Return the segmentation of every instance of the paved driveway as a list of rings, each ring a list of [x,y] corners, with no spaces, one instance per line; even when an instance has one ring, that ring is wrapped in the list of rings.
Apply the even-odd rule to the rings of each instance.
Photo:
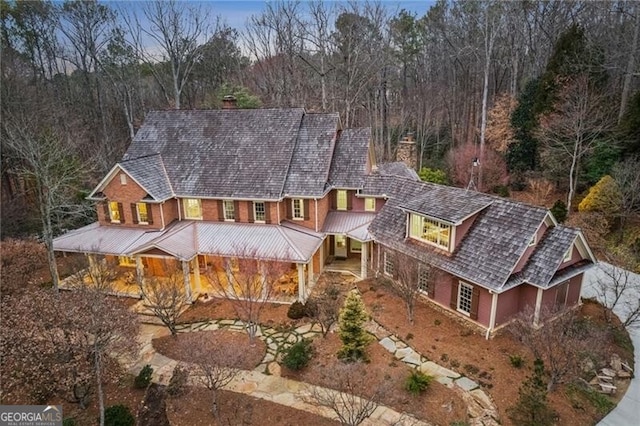
[[[640,328],[629,328],[628,331],[634,346],[634,365],[635,378],[632,379],[629,387],[625,395],[614,410],[598,423],[599,426],[628,426],[640,424],[640,348]],[[598,277],[607,277],[597,266],[586,273],[582,292],[582,297],[596,297],[596,293],[593,285]],[[623,316],[625,307],[624,304],[620,304],[614,309],[614,313]],[[630,298],[640,298],[640,292],[635,292],[626,295]],[[604,263],[600,264],[605,268],[614,268],[614,266]],[[640,276],[635,274],[638,280]]]

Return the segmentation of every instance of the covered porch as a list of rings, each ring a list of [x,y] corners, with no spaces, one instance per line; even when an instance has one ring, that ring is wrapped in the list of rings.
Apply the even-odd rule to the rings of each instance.
[[[372,213],[332,212],[327,217],[323,229],[327,236],[324,243],[324,252],[327,253],[324,266],[327,271],[344,273],[352,275],[359,279],[364,279],[368,277],[368,270],[371,263],[371,249],[372,239],[368,232],[368,226],[376,215]]]

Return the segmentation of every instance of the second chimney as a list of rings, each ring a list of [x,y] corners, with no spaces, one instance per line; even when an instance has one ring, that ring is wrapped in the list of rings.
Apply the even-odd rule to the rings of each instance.
[[[400,161],[405,163],[410,169],[416,170],[417,166],[417,148],[416,144],[414,140],[414,136],[413,132],[408,132],[404,138],[398,143],[396,154],[396,161]]]
[[[235,96],[231,95],[227,95],[223,97],[222,104],[222,109],[237,109],[237,100]]]

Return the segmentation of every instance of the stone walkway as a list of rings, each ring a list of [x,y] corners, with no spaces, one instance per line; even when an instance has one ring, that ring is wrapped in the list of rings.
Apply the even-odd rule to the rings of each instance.
[[[336,419],[335,414],[330,410],[305,402],[306,397],[314,386],[304,383],[280,377],[280,368],[277,362],[279,355],[292,345],[305,338],[310,339],[320,334],[320,326],[307,324],[294,329],[282,330],[260,326],[257,333],[258,337],[264,340],[267,348],[264,360],[252,371],[242,371],[225,389],[241,393],[326,417]],[[434,379],[458,392],[467,405],[470,425],[494,426],[499,424],[497,410],[490,397],[473,381],[457,373],[428,360],[376,322],[372,321],[367,324],[367,330],[376,337],[379,343],[396,358],[410,367],[415,368],[434,377]],[[169,334],[165,327],[149,324],[142,324],[140,337],[142,348],[137,361],[128,365],[131,374],[137,374],[144,365],[149,364],[154,369],[153,378],[154,382],[167,385],[177,362],[156,352],[151,343],[152,339]],[[380,405],[364,425],[394,424],[400,426],[405,425],[430,425],[406,414],[397,412],[391,408]],[[245,324],[238,320],[214,320],[183,325],[179,328],[179,332],[206,331],[222,329],[245,331]]]

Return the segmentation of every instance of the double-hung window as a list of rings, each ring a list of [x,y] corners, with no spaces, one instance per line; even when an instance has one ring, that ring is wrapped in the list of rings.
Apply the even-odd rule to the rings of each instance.
[[[376,202],[375,198],[365,198],[364,203],[364,207],[365,211],[370,212],[375,212]]]
[[[460,282],[458,288],[458,300],[457,309],[463,313],[470,315],[472,307],[473,290],[473,286],[466,283]]]
[[[136,203],[136,208],[138,219],[138,223],[141,224],[148,224],[149,222],[148,207],[146,203]]]
[[[120,223],[123,219],[121,214],[120,203],[112,201],[110,202],[109,203],[109,211],[110,221],[113,223]]]
[[[266,214],[266,209],[265,202],[255,202],[253,203],[254,213],[254,221],[257,222],[265,222]]]
[[[336,206],[337,210],[347,210],[348,206],[347,205],[347,191],[345,190],[337,190],[337,195],[336,193],[337,201]]]
[[[303,220],[304,218],[304,204],[302,199],[294,199],[290,202],[292,202],[292,213],[293,219],[298,220]]]
[[[418,277],[418,289],[424,293],[428,293],[429,289],[430,271],[428,268],[421,267],[419,270]]]
[[[224,200],[223,203],[223,208],[224,220],[227,221],[235,221],[235,209],[234,202],[231,200]]]
[[[384,254],[384,259],[383,269],[385,274],[389,276],[393,276],[395,272],[395,269],[394,260],[393,256],[386,252]]]
[[[202,212],[201,199],[184,198],[183,201],[185,219],[202,219]]]

